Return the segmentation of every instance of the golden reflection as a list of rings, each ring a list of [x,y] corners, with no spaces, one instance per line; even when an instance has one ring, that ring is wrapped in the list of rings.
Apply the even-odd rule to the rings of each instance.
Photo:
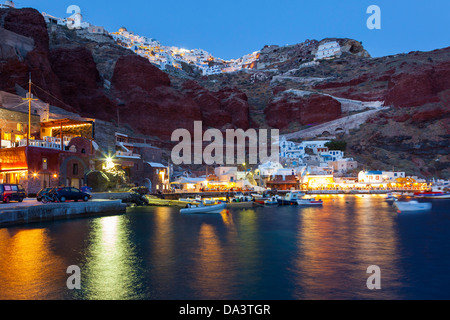
[[[64,266],[61,259],[50,250],[51,246],[51,241],[45,229],[37,229],[21,230],[16,233],[12,233],[7,229],[0,229],[0,299],[5,300],[13,299],[16,300],[27,300],[52,299],[52,294],[65,288],[66,275],[65,273],[67,266]]]
[[[81,269],[82,275],[82,287],[89,288],[85,291],[87,299],[104,300],[117,300],[134,298],[135,293],[139,287],[139,280],[137,276],[136,256],[134,247],[128,235],[129,229],[127,224],[126,215],[99,218],[92,221],[92,229],[89,238],[92,239],[88,249],[86,263]]]
[[[153,237],[150,237],[150,245],[152,249],[152,259],[150,260],[157,262],[160,267],[151,269],[157,279],[163,279],[169,283],[172,283],[176,274],[174,258],[174,244],[173,221],[173,216],[169,207],[157,207],[154,212],[153,215],[155,222],[155,226],[152,232]]]
[[[196,272],[194,272],[194,282],[196,286],[202,294],[201,299],[214,299],[226,295],[226,289],[229,283],[235,275],[226,268],[230,268],[230,261],[232,257],[225,256],[225,253],[218,236],[215,231],[213,225],[203,223],[200,228],[198,242],[198,256],[196,260]]]
[[[299,288],[295,298],[302,299],[320,299],[327,298],[331,295],[336,298],[347,298],[338,294],[345,291],[353,292],[361,298],[373,297],[373,293],[365,287],[367,267],[371,265],[386,266],[395,266],[397,239],[393,226],[392,215],[386,214],[384,210],[378,210],[379,206],[385,205],[380,197],[345,196],[327,199],[322,208],[309,208],[301,211],[302,217],[302,223],[297,236],[299,249],[296,261],[296,281]],[[382,278],[386,280],[394,274],[398,273],[398,270],[390,270]]]

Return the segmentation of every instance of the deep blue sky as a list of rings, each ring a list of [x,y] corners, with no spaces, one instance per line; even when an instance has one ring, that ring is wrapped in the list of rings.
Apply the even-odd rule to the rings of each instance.
[[[427,51],[450,46],[450,0],[324,0],[320,1],[302,0],[260,0],[256,1],[242,0],[193,0],[147,1],[85,0],[16,0],[16,7],[31,7],[58,17],[67,17],[66,8],[72,4],[79,5],[85,21],[105,27],[109,32],[116,31],[122,26],[138,34],[156,38],[164,45],[172,45],[190,49],[201,48],[220,58],[227,59],[237,58],[260,49],[267,44],[282,45],[300,43],[307,39],[321,39],[329,37],[342,37],[355,39],[362,42],[371,55],[375,57],[414,51]],[[370,15],[365,12],[372,3],[381,7],[382,30],[369,30],[366,26],[366,22]]]

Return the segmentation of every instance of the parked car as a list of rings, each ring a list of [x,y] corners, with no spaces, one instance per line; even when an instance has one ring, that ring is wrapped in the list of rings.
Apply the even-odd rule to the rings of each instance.
[[[26,198],[26,194],[25,190],[21,185],[17,184],[0,184],[0,200],[4,202],[4,203],[8,203],[11,201],[16,201],[21,202]]]
[[[55,192],[60,202],[64,202],[68,200],[72,200],[76,201],[80,200],[87,201],[91,198],[91,195],[87,193],[83,192],[76,188],[72,187],[59,187],[61,188],[56,188]]]
[[[49,193],[55,188],[45,188],[41,189],[37,194],[36,197],[37,201],[41,202],[44,195]]]

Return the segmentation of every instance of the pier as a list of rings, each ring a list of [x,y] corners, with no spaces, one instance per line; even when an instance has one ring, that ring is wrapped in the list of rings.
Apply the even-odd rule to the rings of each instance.
[[[85,202],[75,202],[53,203],[43,204],[33,199],[28,199],[21,203],[0,204],[0,228],[8,226],[48,221],[70,219],[103,215],[112,215],[125,213],[127,205],[120,200],[96,200]]]

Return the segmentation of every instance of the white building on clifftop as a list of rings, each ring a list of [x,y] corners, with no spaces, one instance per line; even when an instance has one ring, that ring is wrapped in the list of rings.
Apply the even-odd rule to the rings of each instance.
[[[330,41],[332,42],[327,42],[323,44],[319,45],[315,58],[317,60],[324,59],[328,59],[337,56],[341,54],[341,50],[340,46],[337,41]]]

